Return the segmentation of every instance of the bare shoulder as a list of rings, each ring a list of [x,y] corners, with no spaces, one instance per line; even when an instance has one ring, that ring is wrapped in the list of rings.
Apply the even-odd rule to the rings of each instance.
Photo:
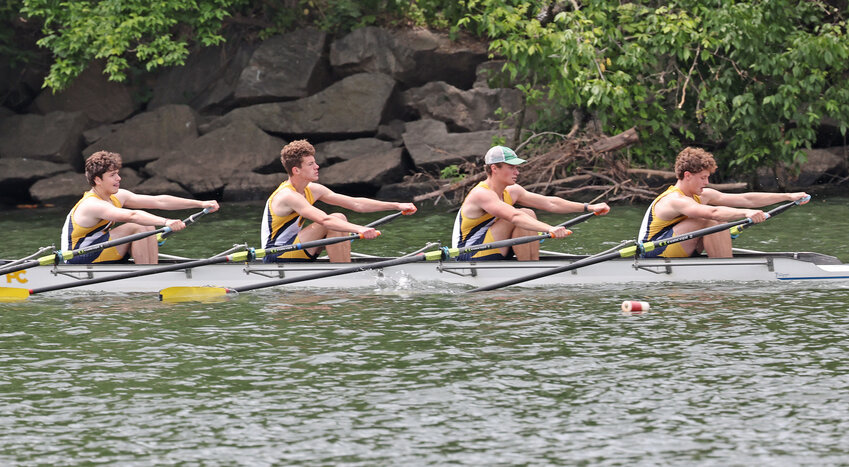
[[[315,182],[311,182],[306,186],[312,193],[314,198],[317,200],[325,196],[335,194],[332,190],[325,186],[321,184]]]
[[[725,194],[715,189],[709,188],[704,188],[700,196],[701,204],[714,205],[720,202],[725,195]]]

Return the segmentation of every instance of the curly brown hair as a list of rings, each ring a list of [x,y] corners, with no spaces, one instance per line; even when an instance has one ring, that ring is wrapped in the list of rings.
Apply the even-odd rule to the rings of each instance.
[[[306,140],[295,140],[284,146],[281,152],[281,161],[287,173],[291,176],[293,168],[300,167],[304,158],[311,156],[315,157],[315,148]]]
[[[717,165],[712,154],[700,148],[688,147],[680,152],[676,159],[674,167],[677,178],[680,180],[684,178],[684,172],[696,173],[707,169],[711,174],[717,169]]]
[[[94,187],[95,183],[94,178],[99,177],[102,179],[104,173],[114,170],[120,170],[122,167],[122,159],[120,154],[107,151],[98,151],[89,156],[85,163],[85,174],[90,186]]]

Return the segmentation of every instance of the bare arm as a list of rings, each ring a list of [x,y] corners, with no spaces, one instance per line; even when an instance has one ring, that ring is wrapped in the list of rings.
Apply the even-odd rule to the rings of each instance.
[[[530,192],[518,185],[514,185],[508,188],[512,197],[521,205],[549,212],[562,214],[580,212],[584,212],[584,203],[580,203],[553,196],[546,196]],[[605,203],[587,204],[587,211],[596,213],[605,214],[610,210],[609,206]]]
[[[702,197],[707,204],[744,208],[757,208],[785,201],[796,201],[809,195],[805,192],[783,193],[754,192],[734,194],[720,192],[716,190],[708,189],[704,189]]]
[[[118,196],[124,206],[128,208],[147,209],[176,210],[194,208],[204,208],[214,212],[218,210],[219,206],[216,200],[196,200],[168,195],[156,195],[156,196],[136,194],[126,190],[119,190]]]
[[[680,215],[684,215],[691,218],[702,219],[708,219],[720,222],[732,221],[746,217],[751,219],[755,222],[760,222],[766,219],[765,214],[762,210],[744,209],[725,206],[716,206],[697,203],[696,201],[691,198],[683,196],[667,196],[664,203],[656,208],[660,218],[665,219],[672,219]]]
[[[317,223],[325,227],[329,230],[362,234],[366,238],[376,238],[376,229],[351,223],[334,216],[328,214],[322,210],[312,205],[301,194],[286,190],[281,190],[275,197],[272,203],[272,209],[279,215],[284,215],[291,212],[297,212],[300,216]]]
[[[171,226],[175,221],[182,224],[181,220],[169,219],[140,210],[119,208],[108,202],[97,199],[88,199],[79,206],[74,214],[74,222],[84,227],[92,227],[102,220],[106,220],[114,222],[129,222],[147,226]],[[183,227],[176,228],[172,227],[173,230],[179,230]]]
[[[550,233],[554,238],[564,238],[567,234],[567,230],[563,227],[555,227],[540,221],[505,202],[498,198],[496,194],[490,190],[482,188],[475,188],[472,191],[462,209],[469,209],[463,213],[472,217],[479,217],[484,213],[479,211],[484,211],[492,215],[497,218],[506,220],[516,226],[533,231]],[[471,214],[479,213],[477,216]]]
[[[322,185],[312,183],[310,187],[316,198],[326,203],[361,213],[391,210],[403,211],[412,213],[417,210],[416,206],[411,203],[387,202],[361,197],[353,197],[337,193]]]

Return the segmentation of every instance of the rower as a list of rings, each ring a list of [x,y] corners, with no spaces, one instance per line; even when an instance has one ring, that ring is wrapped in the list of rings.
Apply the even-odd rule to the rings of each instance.
[[[796,201],[808,197],[806,192],[783,193],[752,192],[736,194],[725,193],[706,187],[710,175],[718,168],[712,154],[700,148],[687,147],[678,154],[674,165],[677,182],[658,196],[647,209],[638,236],[640,243],[665,239],[744,217],[755,223],[763,222],[767,216],[758,208],[783,201]],[[641,257],[686,257],[699,255],[704,251],[710,257],[725,258],[732,257],[732,245],[730,231],[726,229],[712,234],[673,244],[644,253]]]
[[[97,151],[86,160],[85,167],[86,178],[91,187],[76,204],[67,215],[62,232],[61,243],[63,251],[70,251],[148,231],[153,231],[155,226],[166,226],[172,231],[182,230],[187,225],[179,219],[170,219],[149,213],[141,209],[155,209],[174,210],[194,208],[204,208],[211,212],[217,211],[219,206],[216,200],[203,201],[167,195],[142,195],[120,188],[122,160],[120,154],[106,151]],[[125,262],[129,252],[136,264],[157,264],[159,247],[155,236],[151,234],[128,244],[120,244],[70,258],[67,262],[80,264]],[[113,226],[118,222],[125,222],[119,226]]]
[[[312,205],[317,201],[363,213],[390,210],[398,210],[410,215],[418,209],[412,203],[388,202],[339,194],[318,183],[319,165],[315,162],[315,148],[306,140],[296,140],[286,145],[281,151],[281,161],[289,177],[268,198],[263,213],[261,229],[261,240],[263,248],[267,249],[330,237],[346,236],[350,233],[361,234],[363,238],[372,239],[379,234],[374,228],[350,223],[343,213],[327,213]],[[306,261],[315,260],[322,249],[326,248],[331,262],[350,262],[350,242],[340,242],[331,246],[300,249],[264,257],[263,262]],[[306,219],[313,222],[304,228]]]
[[[502,146],[494,146],[484,155],[484,168],[487,178],[475,186],[466,197],[456,217],[452,239],[452,248],[458,248],[531,235],[541,232],[549,233],[553,238],[564,238],[567,234],[566,228],[553,226],[538,220],[533,208],[555,213],[592,212],[605,215],[610,209],[606,203],[580,203],[553,196],[545,196],[527,191],[516,182],[519,173],[518,166],[527,161],[518,157],[512,149]],[[460,255],[457,260],[493,260],[509,258],[514,254],[518,260],[539,260],[539,241],[525,244],[486,250]],[[520,204],[528,208],[516,208],[513,204]]]

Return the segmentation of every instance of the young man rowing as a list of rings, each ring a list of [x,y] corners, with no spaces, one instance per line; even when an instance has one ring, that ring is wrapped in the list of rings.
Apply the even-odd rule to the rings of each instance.
[[[418,209],[411,203],[386,202],[360,197],[352,197],[336,193],[317,182],[319,167],[315,160],[315,148],[305,140],[298,140],[290,143],[281,150],[281,161],[289,177],[271,194],[264,208],[261,230],[261,242],[265,249],[353,233],[360,234],[365,238],[372,239],[378,235],[375,229],[348,222],[343,213],[326,213],[313,205],[318,201],[359,212],[372,212],[386,210],[395,210],[412,213]],[[289,251],[278,255],[265,255],[263,262],[303,261],[315,260],[323,246],[309,249]],[[343,242],[325,247],[332,262],[350,262],[350,242]],[[306,220],[311,220],[313,224],[303,227]]]
[[[214,200],[202,201],[166,195],[153,196],[136,194],[120,187],[121,178],[118,173],[122,166],[121,154],[104,151],[100,151],[91,155],[85,162],[85,173],[91,188],[71,210],[66,218],[61,237],[62,250],[69,251],[147,231],[153,231],[155,226],[165,226],[176,232],[186,227],[180,219],[169,219],[146,212],[140,209],[156,209],[173,210],[195,208],[208,208],[211,213],[219,209],[218,203]],[[78,256],[67,262],[82,264],[123,262],[129,252],[136,264],[158,264],[158,244],[155,235],[142,239]],[[114,228],[116,222],[125,223]]]
[[[465,199],[456,218],[451,245],[456,248],[470,246],[545,232],[556,238],[564,238],[568,231],[563,227],[555,227],[537,220],[534,210],[512,206],[517,204],[554,213],[562,214],[586,211],[606,214],[610,207],[605,203],[590,204],[573,202],[554,196],[545,196],[529,192],[515,182],[519,174],[518,165],[527,161],[518,157],[510,148],[495,145],[485,154],[484,161],[487,178],[472,189]],[[497,249],[490,249],[458,256],[458,260],[492,260],[508,258],[514,254],[518,260],[537,260],[539,256],[539,241],[525,244]]]
[[[656,241],[694,231],[724,222],[732,221],[746,217],[758,224],[766,219],[765,213],[757,208],[784,201],[795,201],[809,196],[804,192],[780,193],[753,192],[738,194],[730,194],[706,187],[710,175],[716,170],[717,166],[712,154],[699,148],[687,147],[679,153],[675,161],[676,184],[671,186],[654,200],[645,214],[638,236],[640,242]],[[709,257],[732,257],[732,245],[730,231],[727,230],[677,243],[645,253],[643,257],[688,257],[706,252]]]

